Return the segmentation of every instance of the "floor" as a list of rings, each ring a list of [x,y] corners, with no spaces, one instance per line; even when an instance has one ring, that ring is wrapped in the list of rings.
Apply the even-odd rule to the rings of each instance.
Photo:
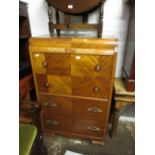
[[[105,145],[92,144],[91,142],[86,140],[74,139],[66,137],[60,136],[48,137],[44,137],[44,141],[47,148],[48,154],[49,155],[67,155],[66,150],[71,151],[77,153],[79,153],[85,155],[134,155],[135,145],[135,136],[134,131],[135,127],[134,120],[134,113],[135,113],[133,104],[123,109],[119,122],[117,133],[115,137],[111,138],[107,137],[107,140]],[[70,154],[73,155],[73,154],[74,153]]]

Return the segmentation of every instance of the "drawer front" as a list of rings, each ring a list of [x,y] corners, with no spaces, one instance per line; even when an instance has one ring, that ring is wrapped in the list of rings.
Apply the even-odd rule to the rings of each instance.
[[[113,58],[113,56],[109,55],[104,56],[100,56],[84,55],[71,55],[71,75],[77,77],[98,77],[111,78],[112,74]]]
[[[40,100],[42,104],[42,108],[45,113],[50,113],[52,115],[62,115],[67,117],[71,117],[72,115],[72,102],[71,98],[67,97],[54,96],[48,95],[38,95],[40,96]]]
[[[44,129],[60,131],[70,131],[72,128],[72,119],[67,117],[64,117],[56,115],[49,115],[51,114],[46,112],[45,114],[43,111],[42,116],[43,125]]]
[[[101,120],[105,121],[107,109],[107,105],[108,103],[106,102],[93,100],[81,99],[72,99],[73,115],[74,118],[78,118],[90,120]]]
[[[41,92],[46,92],[50,94],[65,94],[70,95],[71,93],[71,77],[69,76],[62,76],[50,75],[40,74],[36,74],[36,78],[38,87],[38,91]]]
[[[46,73],[46,68],[44,64],[45,60],[45,57],[44,53],[36,53],[38,52],[32,54],[34,67],[35,73],[44,74]]]
[[[45,56],[46,62],[47,74],[60,75],[70,75],[71,73],[71,58],[70,54],[65,54],[53,53],[55,54],[51,53],[46,53]]]
[[[73,122],[73,128],[74,132],[90,136],[101,137],[104,135],[104,122],[102,121],[90,121],[82,119],[74,119]]]
[[[100,79],[86,78],[82,78],[72,77],[72,94],[78,96],[94,97],[98,98],[102,98],[107,99],[109,94],[110,86],[110,80],[108,79]]]
[[[70,95],[71,93],[71,77],[69,76],[61,76],[51,75],[47,75],[47,79],[49,84],[49,93],[52,94],[63,94]]]
[[[39,93],[40,92],[44,92],[48,93],[49,92],[48,88],[46,84],[47,84],[47,78],[45,74],[36,74],[36,79]]]

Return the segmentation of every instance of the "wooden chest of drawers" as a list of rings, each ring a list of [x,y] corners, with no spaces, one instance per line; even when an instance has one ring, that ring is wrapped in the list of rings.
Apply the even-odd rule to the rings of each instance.
[[[30,53],[34,79],[37,93],[37,97],[42,107],[41,115],[43,128],[44,133],[51,134],[58,134],[75,137],[85,138],[95,140],[104,141],[106,136],[108,125],[108,121],[110,109],[114,75],[115,71],[116,52],[117,46],[117,40],[113,39],[93,39],[71,38],[30,38]]]

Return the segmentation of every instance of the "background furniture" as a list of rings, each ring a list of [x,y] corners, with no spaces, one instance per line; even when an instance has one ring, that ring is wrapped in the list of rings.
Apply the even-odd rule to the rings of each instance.
[[[20,79],[19,84],[20,88],[19,89],[20,95],[20,99],[26,98],[28,99],[32,99],[32,93],[30,92],[34,92],[34,86],[32,72],[30,61],[29,52],[28,47],[29,49],[29,39],[31,36],[31,32],[29,22],[29,20],[27,8],[27,3],[23,2],[19,2],[19,81]]]
[[[42,111],[41,113],[43,129],[45,134],[57,134],[75,137],[91,139],[93,141],[104,141],[106,137],[108,126],[109,113],[110,109],[112,93],[115,68],[117,39],[99,39],[65,38],[31,38],[30,43],[30,53],[36,90],[37,90],[37,100],[41,103]]]
[[[125,85],[122,79],[120,78],[116,78],[114,82],[114,92],[113,96],[114,100],[113,98],[114,104],[113,102],[114,106],[114,109],[112,110],[114,110],[112,114],[112,126],[111,135],[112,137],[116,134],[117,128],[118,123],[121,109],[128,104],[134,104],[135,102],[135,94],[134,92],[130,92],[126,90]]]
[[[34,125],[24,124],[20,124],[19,127],[19,155],[38,155],[40,154],[38,146],[39,146],[38,143],[37,133],[37,129]]]
[[[122,70],[122,77],[124,80],[126,89],[128,90],[126,91],[135,91],[135,4],[134,0],[130,0],[128,1],[130,8],[130,15],[128,29],[128,35],[127,39],[126,48],[124,56],[124,60]]]
[[[41,108],[38,103],[30,101],[24,100],[20,100],[20,111],[19,109],[20,115],[20,121],[19,132],[20,146],[19,151],[20,149],[20,155],[32,155],[47,155],[47,151],[45,146],[44,145],[43,138],[41,121],[40,116],[40,112]]]
[[[104,0],[92,0],[94,1],[86,0],[85,1],[79,0],[75,0],[77,1],[71,0],[63,0],[65,1],[57,0],[47,0],[49,13],[49,30],[52,37],[54,34],[54,30],[55,28],[57,32],[57,36],[60,36],[61,34],[61,30],[96,30],[97,32],[97,36],[100,37],[102,36],[103,15],[103,6]],[[97,9],[95,8],[99,7],[99,15],[98,24],[91,24],[87,23],[88,17],[88,13],[89,13],[95,9]],[[82,16],[83,20],[82,23],[71,23],[71,19],[73,18],[70,18],[75,16]],[[52,7],[50,6],[53,6],[56,10],[55,16],[56,20],[56,23],[53,22],[52,11]],[[62,24],[60,21],[60,11],[64,13],[64,21]]]

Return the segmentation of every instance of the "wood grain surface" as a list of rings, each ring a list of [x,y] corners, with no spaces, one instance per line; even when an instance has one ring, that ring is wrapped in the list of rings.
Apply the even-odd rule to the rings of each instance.
[[[78,14],[87,12],[91,10],[100,4],[101,0],[84,0],[86,1],[80,0],[62,0],[64,1],[60,0],[47,0],[48,4],[59,10],[69,14]]]

